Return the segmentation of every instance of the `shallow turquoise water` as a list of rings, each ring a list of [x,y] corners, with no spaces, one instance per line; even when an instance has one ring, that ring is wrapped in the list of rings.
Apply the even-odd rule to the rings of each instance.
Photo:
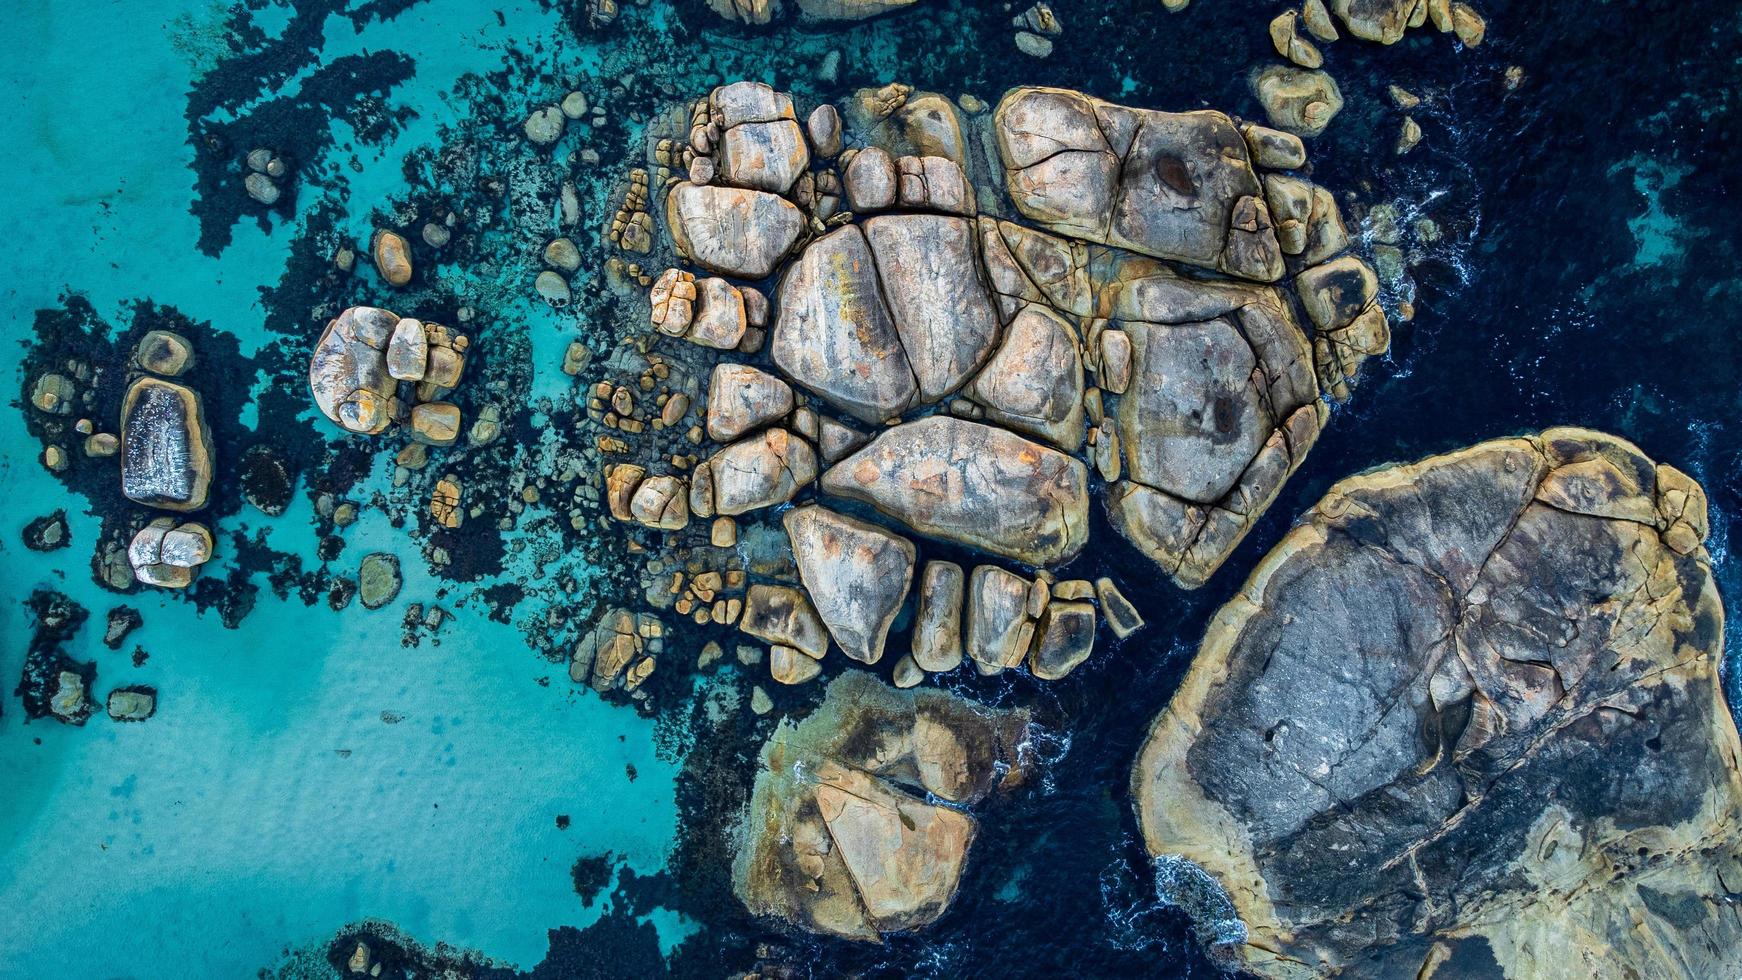
[[[543,957],[548,927],[592,922],[569,880],[575,857],[608,852],[645,874],[662,868],[674,833],[676,760],[655,753],[653,722],[572,691],[561,671],[530,655],[518,630],[442,601],[455,618],[415,649],[400,648],[401,614],[407,602],[433,600],[436,588],[402,533],[372,511],[347,532],[349,563],[376,549],[401,554],[406,583],[396,603],[373,613],[356,604],[337,614],[262,595],[240,634],[178,600],[102,593],[85,568],[98,525],[40,464],[19,412],[0,413],[0,480],[13,504],[1,514],[0,677],[17,678],[30,625],[19,600],[37,585],[52,585],[94,612],[68,653],[99,663],[99,695],[121,681],[159,686],[159,712],[145,725],[29,723],[10,699],[0,724],[0,905],[0,976],[163,976],[243,976],[359,917],[389,918],[419,940],[456,942],[524,967]],[[197,252],[198,225],[186,209],[192,181],[183,104],[222,5],[190,2],[12,6],[0,15],[0,35],[32,56],[6,59],[0,89],[23,95],[0,187],[13,227],[0,286],[7,338],[27,337],[33,310],[56,305],[63,287],[84,292],[105,316],[146,295],[239,336],[245,353],[267,341],[257,289],[276,280],[284,266],[283,241],[244,221],[220,260]],[[346,19],[329,18],[324,59],[384,43],[416,52],[420,73],[406,93],[422,115],[349,178],[352,196],[383,200],[400,185],[399,158],[455,112],[444,95],[459,75],[496,66],[504,34],[535,35],[555,16],[530,3],[490,6],[446,1],[358,33]],[[74,547],[41,556],[19,547],[24,524],[56,506],[68,506]],[[240,523],[277,534],[277,548],[312,547],[310,503],[303,495],[277,519],[247,510]],[[102,613],[120,600],[141,609],[146,623],[119,652],[101,647]],[[558,314],[521,309],[538,335],[557,336]],[[391,454],[383,454],[361,497],[388,487]],[[662,942],[681,939],[683,923],[661,914]],[[144,667],[126,666],[134,645],[151,652]],[[366,207],[352,232],[367,237]]]

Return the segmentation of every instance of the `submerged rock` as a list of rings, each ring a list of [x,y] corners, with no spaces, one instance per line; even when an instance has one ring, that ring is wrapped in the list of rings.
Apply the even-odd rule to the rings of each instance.
[[[1614,974],[1621,963],[1637,976],[1736,976],[1742,969],[1742,921],[1731,900],[1742,877],[1742,746],[1718,684],[1724,620],[1703,539],[1708,531],[1705,495],[1691,479],[1610,435],[1556,428],[1534,437],[1507,439],[1342,481],[1260,564],[1241,593],[1215,617],[1186,680],[1154,725],[1133,771],[1133,792],[1148,851],[1192,861],[1212,877],[1245,927],[1221,949],[1237,967],[1271,976],[1319,975],[1588,977]]]
[[[852,671],[831,682],[822,705],[802,722],[784,721],[764,746],[733,869],[733,890],[752,914],[774,918],[808,931],[863,941],[880,941],[884,934],[922,928],[944,913],[954,897],[979,823],[963,808],[1022,781],[1029,761],[1022,752],[1028,723],[1026,713],[995,711],[939,691],[896,691],[867,673]]]
[[[121,411],[121,485],[123,494],[136,503],[184,513],[205,507],[213,474],[213,444],[199,395],[189,387],[152,377],[140,377],[127,391]]]

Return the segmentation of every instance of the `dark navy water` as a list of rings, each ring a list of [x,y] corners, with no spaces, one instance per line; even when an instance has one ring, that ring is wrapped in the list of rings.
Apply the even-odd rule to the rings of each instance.
[[[1729,534],[1742,504],[1742,238],[1735,215],[1742,200],[1742,12],[1734,3],[1652,0],[1555,6],[1488,0],[1488,41],[1468,52],[1430,30],[1386,49],[1345,38],[1326,51],[1349,105],[1310,149],[1315,180],[1370,205],[1395,201],[1412,265],[1414,320],[1395,323],[1392,354],[1375,362],[1263,520],[1206,588],[1188,593],[1165,583],[1096,516],[1095,548],[1066,573],[1115,574],[1150,625],[1057,684],[966,678],[962,690],[986,700],[1031,705],[1045,726],[1042,773],[1030,787],[988,810],[956,903],[930,930],[874,947],[770,933],[743,915],[704,842],[683,837],[682,824],[704,800],[695,761],[675,776],[677,805],[658,793],[623,805],[658,815],[651,831],[625,816],[610,848],[677,838],[672,861],[623,864],[595,908],[546,879],[592,848],[544,829],[548,817],[476,826],[493,840],[470,842],[460,823],[436,846],[453,848],[454,881],[443,881],[441,853],[390,901],[345,900],[323,926],[289,915],[276,951],[248,962],[291,975],[319,975],[331,932],[368,915],[397,920],[422,943],[450,940],[542,976],[721,975],[767,956],[813,976],[1211,976],[1183,915],[1162,905],[1130,811],[1129,768],[1147,727],[1186,670],[1206,621],[1296,518],[1337,480],[1367,468],[1553,425],[1578,424],[1617,433],[1702,482],[1712,505],[1711,549],[1722,595],[1733,604],[1742,588]],[[805,96],[840,99],[857,87],[893,81],[991,100],[1012,84],[1064,85],[1127,104],[1173,109],[1215,107],[1257,118],[1245,71],[1274,60],[1263,28],[1278,6],[1236,0],[1198,0],[1184,14],[1167,15],[1156,0],[1053,3],[1066,29],[1047,61],[1015,54],[1004,5],[924,0],[914,10],[847,30],[725,28],[697,1],[646,9],[626,4],[623,19],[659,16],[678,43],[651,54],[672,92],[636,92],[630,105],[694,96],[726,78],[757,77]],[[314,159],[404,128],[396,149],[499,105],[510,116],[524,103],[511,79],[551,80],[546,61],[607,65],[614,31],[571,33],[572,4],[546,4],[502,18],[475,15],[466,28],[498,44],[476,69],[503,73],[462,91],[444,115],[419,103],[419,86],[445,70],[438,3],[255,3],[262,34],[209,45],[210,75],[174,110],[192,119],[250,117]],[[191,161],[170,180],[160,208],[199,228],[195,247],[217,268],[283,270],[298,229],[227,210]],[[493,895],[540,874],[536,903],[485,902],[476,919],[551,914],[552,950],[541,966],[466,914],[437,914],[476,871],[457,849],[494,847],[526,858],[488,886]],[[6,295],[45,307],[62,285],[97,294],[105,310],[123,298],[185,301],[139,284],[107,286],[101,261],[80,266],[81,281],[19,283]],[[489,743],[528,760],[556,733],[616,740],[611,718],[563,716],[555,705],[540,713],[539,729]],[[1384,95],[1390,83],[1421,95],[1422,144],[1404,158],[1391,153],[1400,116]],[[290,272],[247,321],[218,326],[270,338],[277,303],[312,291]],[[333,165],[329,185],[394,194],[395,160],[353,176]],[[347,18],[374,25],[374,45],[326,52],[324,73],[299,62],[299,52],[350,46]],[[478,641],[528,675],[550,670],[519,644]],[[37,579],[82,575],[77,548],[69,563],[8,578],[20,598]],[[542,373],[561,355],[548,323],[528,321]],[[837,82],[821,84],[811,69],[830,48],[846,52]],[[291,78],[311,94],[252,117]],[[346,854],[353,871],[392,846],[384,837]],[[212,282],[247,310],[256,283]],[[173,891],[151,896],[168,918],[186,915]],[[25,337],[30,311],[8,310],[9,336]],[[1418,216],[1433,219],[1441,237],[1425,242],[1411,227]],[[335,137],[324,119],[349,112],[353,126]],[[247,624],[211,642],[254,643]],[[24,636],[22,616],[12,612],[6,643]],[[681,53],[707,49],[713,61],[687,66]],[[1726,670],[1732,705],[1739,691],[1733,655]],[[547,33],[519,38],[517,17]],[[1395,314],[1407,296],[1393,288],[1385,298]],[[258,902],[272,880],[238,893]]]

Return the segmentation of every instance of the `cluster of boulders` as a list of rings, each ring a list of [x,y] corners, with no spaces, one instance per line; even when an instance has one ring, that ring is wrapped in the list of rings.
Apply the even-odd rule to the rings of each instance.
[[[1052,52],[1054,43],[1053,39],[1063,32],[1062,24],[1051,6],[1044,2],[1037,2],[1015,17],[1011,23],[1016,32],[1014,38],[1017,49],[1028,56],[1046,59]]]
[[[861,665],[890,660],[897,689],[970,663],[983,675],[1014,669],[1055,681],[1090,659],[1101,629],[1124,638],[1144,621],[1115,583],[1056,574],[1089,545],[1092,499],[1102,497],[1113,528],[1188,588],[1212,575],[1300,462],[1366,359],[1386,350],[1389,335],[1373,272],[1354,254],[1334,196],[1305,177],[1306,152],[1298,136],[1212,112],[1172,113],[1122,107],[1062,89],[1015,88],[996,106],[888,85],[806,111],[768,85],[724,85],[690,107],[687,131],[659,143],[675,176],[646,193],[647,212],[665,217],[653,246],[689,260],[651,278],[648,341],[678,340],[677,360],[711,362],[705,391],[677,391],[659,356],[648,352],[640,383],[599,381],[591,390],[588,415],[601,424],[601,500],[637,549],[658,549],[648,603],[765,643],[768,675],[782,685],[819,678],[831,646]],[[751,812],[773,835],[740,855],[740,894],[751,907],[813,929],[864,938],[924,924],[946,904],[956,871],[933,877],[900,854],[932,843],[895,830],[880,839],[873,894],[841,892],[827,868],[867,830],[832,827],[840,797],[766,772]],[[635,689],[656,664],[657,616],[614,607],[575,646],[570,677],[597,689]],[[784,728],[770,773],[815,772],[829,755],[803,757]],[[854,761],[837,789],[863,795],[886,791]],[[849,671],[867,705],[894,690]],[[896,798],[872,806],[929,827]],[[639,361],[613,354],[613,372]],[[885,902],[885,887],[914,899]]]
[[[245,158],[247,171],[244,181],[244,188],[247,194],[260,204],[271,206],[277,204],[282,196],[284,184],[292,177],[292,169],[287,159],[270,148],[260,147],[250,151]]]
[[[710,434],[736,440],[692,478],[658,482],[642,493],[641,523],[654,514],[671,531],[684,524],[676,500],[687,495],[690,514],[735,513],[787,502],[808,482],[820,448],[822,492],[866,504],[916,531],[1043,567],[1069,562],[1087,542],[1090,462],[1110,485],[1109,512],[1116,527],[1184,584],[1200,584],[1220,563],[1310,447],[1327,415],[1321,393],[1340,400],[1363,360],[1386,349],[1389,333],[1372,270],[1352,254],[1334,196],[1299,175],[1305,150],[1294,136],[1208,112],[1177,114],[1123,108],[1060,89],[1013,89],[988,120],[966,119],[952,103],[892,87],[864,92],[845,115],[874,138],[899,128],[904,138],[843,150],[839,111],[821,105],[801,128],[792,100],[759,83],[738,83],[717,89],[692,116],[690,176],[669,186],[666,211],[675,246],[716,278],[671,269],[656,279],[651,302],[656,329],[721,349],[758,352],[761,292],[722,277],[764,278],[783,265],[766,346],[779,378],[747,364],[717,375],[709,396]],[[968,173],[1003,174],[1010,210],[1046,230],[981,213],[997,188],[975,188]],[[792,405],[790,380],[852,422]],[[887,426],[870,444],[855,424]],[[923,99],[926,119],[902,115]],[[956,157],[899,152],[924,146]],[[659,476],[643,470],[625,492]]]
[[[470,338],[451,328],[413,318],[403,318],[377,307],[350,307],[329,322],[315,346],[310,363],[309,378],[316,405],[325,416],[348,432],[375,436],[395,424],[405,426],[414,440],[428,446],[450,446],[460,437],[462,420],[459,407],[446,399],[461,382]]]
[[[1442,33],[1454,33],[1466,48],[1481,45],[1487,30],[1483,19],[1470,5],[1450,0],[1328,0],[1306,0],[1299,9],[1287,9],[1270,20],[1267,32],[1276,52],[1293,64],[1271,66],[1253,71],[1252,88],[1273,126],[1307,137],[1320,135],[1343,106],[1343,96],[1335,80],[1321,69],[1324,57],[1318,45],[1335,41],[1341,36],[1337,22],[1354,37],[1389,45],[1401,40],[1407,30],[1429,24]],[[1407,153],[1421,138],[1420,127],[1412,117],[1404,117],[1396,152]]]
[[[121,486],[124,496],[138,504],[182,514],[198,511],[207,506],[213,474],[213,444],[199,392],[174,380],[194,365],[193,346],[177,333],[159,330],[146,333],[133,352],[132,366],[141,373],[130,385],[122,403],[120,429]],[[166,517],[153,519],[135,533],[126,552],[137,582],[167,588],[186,588],[213,554],[213,536],[207,527],[198,522]]]
[[[1710,527],[1705,496],[1695,481],[1619,439],[1585,429],[1551,429],[1341,481],[1256,568],[1242,592],[1213,618],[1191,671],[1152,729],[1133,771],[1133,793],[1148,850],[1160,859],[1191,861],[1219,885],[1178,894],[1236,967],[1265,976],[1352,975],[1444,977],[1736,976],[1742,969],[1742,919],[1734,900],[1742,875],[1742,746],[1719,684],[1724,619],[1704,542]]]
[[[897,692],[867,674],[849,671],[830,683],[821,706],[801,722],[784,721],[764,745],[733,868],[733,890],[754,914],[775,917],[806,930],[862,941],[880,941],[885,934],[919,929],[938,918],[954,898],[979,824],[969,809],[996,793],[1021,784],[1030,766],[1026,712],[992,710],[940,691]]]
[[[211,533],[203,524],[166,517],[153,520],[135,534],[128,547],[128,559],[138,581],[145,584],[168,588],[184,588],[190,584],[200,568],[210,560],[214,545]]]

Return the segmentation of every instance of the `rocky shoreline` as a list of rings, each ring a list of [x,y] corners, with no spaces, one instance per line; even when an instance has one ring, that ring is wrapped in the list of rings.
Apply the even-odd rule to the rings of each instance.
[[[1080,25],[1049,7],[939,13],[942,25],[991,23],[1038,83],[931,91],[842,59],[760,50],[757,32],[842,30],[938,0],[708,0],[674,8],[658,26],[609,0],[557,3],[575,31],[619,31],[621,80],[550,71],[528,52],[461,88],[481,108],[406,163],[403,197],[357,203],[332,178],[329,119],[306,104],[271,99],[228,121],[219,80],[190,100],[204,248],[222,249],[235,222],[301,219],[284,279],[263,291],[273,343],[246,357],[221,330],[142,303],[115,329],[78,296],[39,316],[20,404],[49,468],[103,520],[92,575],[111,592],[164,589],[239,626],[260,592],[402,619],[404,644],[434,641],[455,608],[512,623],[570,690],[659,717],[662,747],[684,757],[681,835],[668,873],[638,880],[603,854],[573,864],[578,897],[610,906],[594,927],[553,930],[541,975],[595,972],[600,949],[620,954],[619,972],[720,971],[704,946],[725,935],[762,975],[802,975],[818,948],[915,951],[925,931],[999,912],[1022,880],[989,881],[985,862],[1049,843],[1007,805],[1047,778],[1037,747],[1071,735],[1082,679],[1171,655],[1153,638],[1234,588],[1219,576],[1330,427],[1364,421],[1343,408],[1415,312],[1417,267],[1454,226],[1376,196],[1368,173],[1326,149],[1339,126],[1386,132],[1379,154],[1394,162],[1436,136],[1432,101],[1394,84],[1380,105],[1323,67],[1341,36],[1410,51],[1482,45],[1488,27],[1473,7],[1436,0],[1308,1],[1249,31],[1282,58],[1239,75],[1238,91],[1162,110],[1109,84],[1064,89],[1049,57]],[[1742,879],[1742,754],[1715,675],[1723,638],[1701,487],[1613,436],[1561,428],[1355,477],[1334,486],[1221,610],[1129,775],[1142,850],[1218,965],[1262,974],[1585,975],[1616,959],[1660,971],[1735,972],[1738,921],[1724,903]],[[102,701],[72,639],[90,613],[41,591],[20,693],[31,717],[144,721],[157,710],[157,685],[114,684]],[[350,976],[514,976],[517,972],[369,921],[347,927],[304,966]],[[308,90],[350,103],[360,143],[376,143],[411,119],[376,102],[411,74],[404,58],[380,52],[316,71]],[[235,517],[285,514],[309,501],[316,561],[236,530]],[[645,916],[658,908],[705,912],[704,938],[665,960]],[[564,316],[560,365],[512,317],[527,297]],[[261,58],[294,71],[318,34],[311,4]],[[403,549],[347,553],[347,529],[375,512],[405,534]],[[64,511],[26,529],[33,552],[70,544]],[[704,49],[682,86],[632,62],[689,57]],[[103,640],[119,650],[142,616],[116,605]],[[1101,800],[1109,826],[1131,823],[1118,789]],[[430,595],[402,585],[422,565],[438,582]],[[981,80],[991,44],[962,56]],[[561,369],[559,395],[534,382]]]

